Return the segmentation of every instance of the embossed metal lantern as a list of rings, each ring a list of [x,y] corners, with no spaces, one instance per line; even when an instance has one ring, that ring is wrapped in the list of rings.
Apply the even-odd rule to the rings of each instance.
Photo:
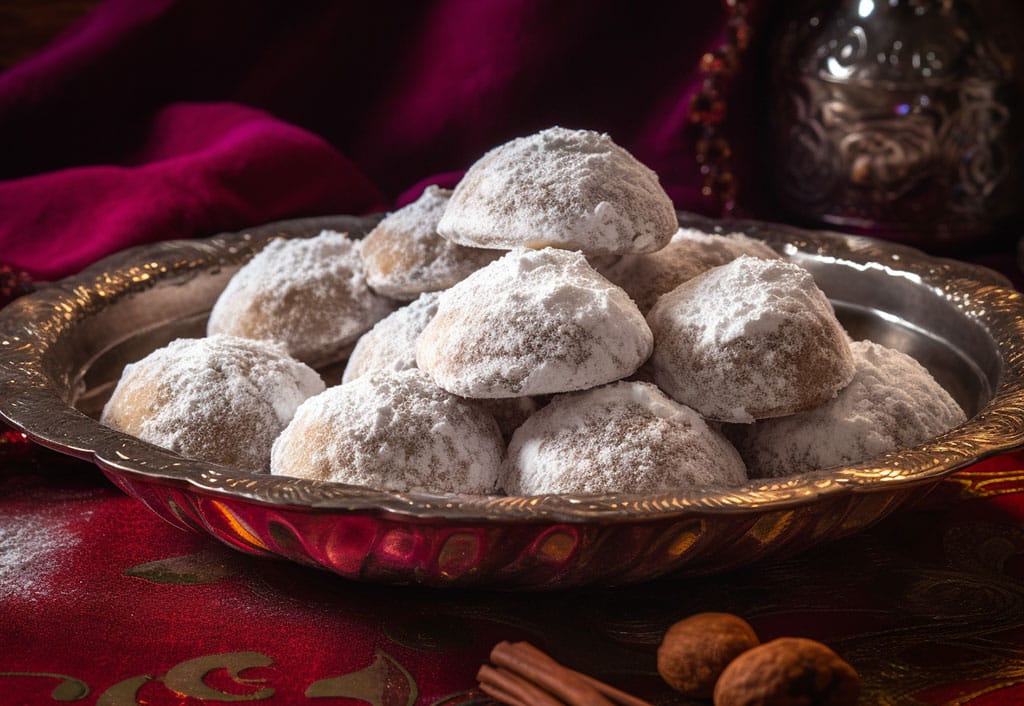
[[[972,5],[952,0],[845,0],[826,9],[804,10],[784,24],[774,52],[773,101],[776,187],[783,206],[804,220],[892,235],[925,244],[947,244],[990,233],[996,223],[1020,209],[1021,114],[1015,87],[1013,56],[986,30]]]

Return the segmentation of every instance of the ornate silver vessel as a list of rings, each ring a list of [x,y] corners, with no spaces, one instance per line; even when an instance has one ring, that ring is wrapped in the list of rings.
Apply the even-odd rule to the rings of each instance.
[[[826,9],[807,3],[784,24],[774,55],[773,108],[777,195],[785,208],[804,220],[886,234],[923,244],[948,244],[990,233],[996,223],[1019,209],[1021,136],[1012,54],[985,27],[971,4],[955,0],[845,0]]]

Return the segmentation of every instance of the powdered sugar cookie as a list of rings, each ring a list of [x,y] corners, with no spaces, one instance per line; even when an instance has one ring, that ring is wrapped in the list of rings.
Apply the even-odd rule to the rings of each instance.
[[[391,370],[396,372],[416,367],[415,345],[418,337],[437,311],[438,291],[422,295],[411,303],[396,310],[375,324],[372,329],[359,338],[346,365],[342,381],[349,382],[367,373],[377,370]]]
[[[417,341],[417,363],[443,388],[458,395],[477,398],[519,397],[584,389],[625,377],[635,371],[648,356],[652,346],[651,332],[639,311],[626,293],[599,275],[579,252],[547,248],[537,251],[527,250],[513,251],[441,294],[437,312]]]
[[[749,466],[752,477],[776,477],[860,462],[892,450],[909,447],[947,431],[966,420],[964,412],[923,366],[905,353],[868,341],[852,343],[856,372],[851,382],[833,399],[816,408],[796,415],[760,421],[750,425],[731,427],[729,432]]]
[[[809,409],[830,399],[853,378],[854,366],[848,338],[835,316],[830,304],[807,271],[789,262],[742,256],[731,263],[709,270],[661,297],[647,317],[656,340],[651,365],[657,384],[676,400],[692,407],[708,419],[746,423],[757,419],[782,416]]]
[[[415,301],[397,310],[379,322],[357,342],[344,373],[343,382],[348,382],[376,370],[400,371],[417,367],[415,353],[417,339],[436,312],[439,293],[434,292],[422,295]],[[470,400],[494,417],[505,439],[537,409],[537,403],[530,397]]]
[[[400,372],[378,371],[329,389],[305,402],[273,446],[271,469],[272,474],[359,485],[402,492],[462,493],[479,494],[494,493],[505,446],[494,420],[467,402],[436,387],[422,371],[413,369]]]
[[[550,404],[529,418],[513,435],[503,473],[503,486],[510,495],[532,495],[558,493],[644,493],[741,484],[748,478],[739,454],[722,435],[711,429],[695,411],[670,399],[654,385],[637,382],[620,382],[582,392],[558,396]]]
[[[693,229],[680,229],[665,248],[653,253],[625,256],[598,270],[611,281],[624,289],[637,304],[639,309],[646,313],[653,307],[659,297],[686,281],[714,267],[725,264],[742,255],[747,255],[769,259],[780,259],[779,255],[765,243],[738,233],[725,235],[709,234]]]
[[[269,470],[271,444],[291,419],[297,407],[309,397],[324,390],[324,383],[314,370],[288,356],[281,345],[223,335],[197,339],[178,339],[137,362],[127,365],[101,416],[101,423],[185,456],[254,471]]]
[[[437,235],[436,229],[452,191],[429,185],[418,200],[386,216],[363,240],[362,255],[366,267],[367,281],[373,290],[387,297],[407,301],[414,299],[421,293],[446,289],[501,255],[500,251],[461,246]]]
[[[394,309],[393,302],[375,293],[367,286],[359,243],[340,233],[325,231],[315,238],[272,241],[234,275],[212,309],[207,328],[208,334],[224,333],[253,339],[278,341],[285,345],[291,355],[311,365],[319,365],[340,360],[357,337]]]
[[[573,130],[555,127],[497,146],[473,164],[455,190],[437,228],[442,237],[463,245],[497,249],[556,247],[582,251],[588,255],[651,252],[664,247],[679,226],[673,204],[660,185],[657,175],[612,141],[607,135],[587,130]]]

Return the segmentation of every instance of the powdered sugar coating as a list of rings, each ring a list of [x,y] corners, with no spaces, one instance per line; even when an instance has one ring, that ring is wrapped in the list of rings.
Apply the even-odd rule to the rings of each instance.
[[[101,416],[101,423],[185,456],[255,471],[268,470],[272,444],[302,402],[324,390],[324,383],[314,370],[287,355],[282,345],[219,334],[202,339],[178,339],[126,367]]]
[[[625,377],[635,371],[651,353],[652,335],[642,315],[623,290],[611,284],[588,265],[582,253],[548,248],[536,251],[528,250],[513,251],[441,294],[438,310],[417,341],[417,364],[446,390],[469,398],[519,397],[584,389]]]
[[[848,338],[838,322],[830,304],[807,270],[789,262],[742,256],[732,262],[710,270],[686,282],[660,298],[647,317],[656,339],[651,364],[657,384],[675,399],[692,407],[708,419],[745,423],[764,418],[782,416],[806,410],[828,401],[853,378],[854,366]]]
[[[418,200],[386,216],[364,239],[362,250],[369,286],[378,293],[395,299],[407,301],[414,299],[421,293],[446,289],[502,254],[493,250],[465,247],[438,236],[436,228],[452,192],[433,185],[427,187]]]
[[[860,462],[893,450],[909,447],[947,431],[966,420],[964,412],[921,364],[902,352],[868,341],[852,343],[856,372],[851,382],[835,398],[816,408],[793,416],[760,421],[748,426],[731,428],[730,433],[748,464],[752,475],[759,477],[777,477]]]
[[[650,493],[713,486],[739,485],[748,479],[739,454],[722,435],[711,429],[695,411],[670,399],[654,385],[638,382],[620,382],[587,391],[559,396],[525,422],[513,435],[501,480],[508,494],[529,495],[564,493]]]
[[[342,382],[349,382],[371,371],[384,369],[396,372],[416,367],[415,345],[419,335],[436,313],[439,293],[432,292],[424,294],[409,304],[396,310],[376,324],[358,340],[346,365]]]
[[[422,371],[414,369],[399,372],[377,371],[328,390],[306,401],[273,446],[271,473],[404,492],[460,493],[481,494],[494,493],[505,446],[494,420],[468,403],[435,386]]]
[[[318,236],[307,239],[273,240],[234,275],[212,309],[207,328],[208,334],[224,333],[253,339],[278,341],[284,344],[291,355],[311,365],[319,365],[339,360],[357,337],[394,308],[393,302],[373,292],[367,285],[359,244],[343,234],[324,230]]]
[[[781,259],[779,255],[766,244],[740,233],[724,235],[711,234],[693,229],[679,229],[665,248],[653,253],[622,256],[618,261],[599,271],[611,281],[624,289],[636,303],[642,312],[649,312],[660,296],[672,290],[680,284],[714,267],[725,264],[742,255],[747,255],[769,259]]]
[[[422,294],[417,300],[397,310],[381,321],[359,339],[346,367],[342,381],[348,382],[376,370],[390,370],[396,372],[417,367],[415,353],[417,339],[436,312],[439,292]],[[537,403],[530,397],[470,400],[488,413],[493,415],[505,439],[537,409]]]
[[[508,142],[493,149],[472,165],[454,191],[437,230],[445,238],[464,245],[497,249],[556,247],[582,251],[591,256],[631,252],[651,252],[664,247],[679,226],[673,204],[660,185],[657,175],[612,141],[607,134],[555,127]]]

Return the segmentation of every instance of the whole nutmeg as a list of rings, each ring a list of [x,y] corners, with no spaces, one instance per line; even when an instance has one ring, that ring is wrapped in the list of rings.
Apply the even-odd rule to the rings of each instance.
[[[758,645],[759,639],[750,625],[742,619],[732,614],[708,612],[696,614],[676,623],[667,631],[657,652],[658,673],[674,689],[688,696],[700,698],[710,698],[714,691],[716,680],[729,663],[740,654]]]
[[[802,638],[780,638],[766,643],[744,653],[731,662],[721,675],[714,690],[714,706],[854,706],[857,702],[860,690],[860,680],[853,668],[826,646],[813,640]]]

